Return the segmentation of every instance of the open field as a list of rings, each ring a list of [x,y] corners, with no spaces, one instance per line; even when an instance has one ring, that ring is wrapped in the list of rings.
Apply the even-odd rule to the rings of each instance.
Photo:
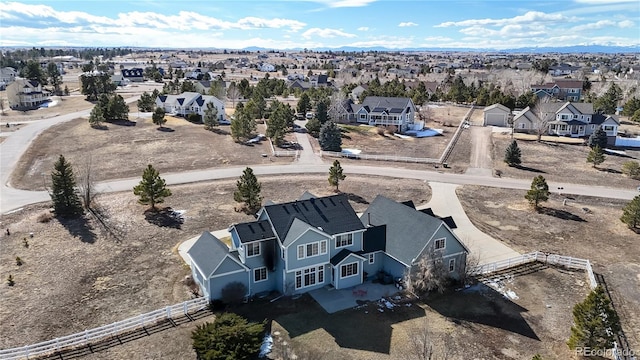
[[[12,175],[11,183],[14,187],[34,190],[43,188],[43,181],[50,181],[48,177],[58,156],[62,154],[78,169],[83,165],[90,154],[96,181],[140,176],[147,164],[152,164],[160,173],[228,166],[277,162],[290,162],[292,158],[272,158],[261,156],[271,152],[267,141],[252,146],[235,143],[229,134],[229,126],[221,126],[219,133],[204,130],[203,125],[191,123],[181,118],[167,117],[168,121],[164,126],[164,131],[160,131],[150,118],[116,124],[105,122],[106,130],[95,129],[90,127],[86,119],[78,119],[52,127],[37,138],[17,164],[16,170]],[[264,132],[264,125],[259,125],[257,132]]]
[[[588,146],[521,140],[517,141],[522,153],[522,164],[520,168],[507,166],[504,162],[504,153],[511,140],[509,135],[494,133],[492,137],[493,145],[493,168],[501,171],[503,177],[526,178],[533,178],[538,175],[543,175],[547,181],[576,183],[581,184],[607,186],[625,188],[634,188],[638,186],[638,181],[629,178],[620,173],[622,164],[627,161],[640,161],[640,150],[626,150],[627,157],[607,154],[605,162],[594,169],[592,164],[585,162],[590,149]]]
[[[595,272],[603,275],[612,293],[617,310],[622,318],[625,331],[633,350],[640,349],[640,236],[627,228],[619,219],[622,214],[623,201],[575,196],[573,200],[568,201],[566,206],[561,205],[564,198],[554,193],[540,214],[532,211],[524,198],[524,191],[511,190],[472,186],[464,186],[458,190],[459,197],[467,214],[476,227],[507,244],[519,252],[528,252],[536,250],[592,260]]]
[[[46,223],[39,222],[38,218],[50,213],[47,205],[34,205],[17,212],[0,217],[0,227],[3,231],[0,240],[0,275],[3,283],[0,289],[2,304],[0,308],[0,348],[15,347],[46,340],[107,324],[189,299],[190,293],[180,282],[189,271],[175,251],[176,245],[207,230],[225,229],[232,223],[250,221],[254,217],[234,211],[233,192],[236,188],[235,180],[222,181],[170,187],[174,195],[167,199],[165,205],[177,210],[185,210],[182,226],[160,227],[145,220],[144,208],[132,193],[105,194],[98,197],[98,208],[104,216],[109,227],[117,236],[108,235],[93,219],[60,222],[54,219]],[[430,189],[424,182],[416,180],[396,180],[348,175],[341,188],[347,195],[356,211],[362,212],[378,193],[399,200],[411,199],[418,205],[430,200]],[[325,176],[284,176],[261,178],[263,198],[279,202],[294,200],[306,190],[321,196],[333,193]],[[12,287],[6,286],[5,280],[10,273],[17,283]],[[25,262],[20,266],[16,265],[16,255]],[[3,234],[6,227],[11,230],[10,237]],[[23,247],[23,238],[27,238],[29,248]]]

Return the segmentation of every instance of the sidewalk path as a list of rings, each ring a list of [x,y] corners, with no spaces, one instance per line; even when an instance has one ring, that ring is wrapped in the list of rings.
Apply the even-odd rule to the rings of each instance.
[[[471,254],[478,257],[480,265],[519,256],[520,254],[500,241],[495,239],[476,228],[467,216],[456,194],[456,188],[460,185],[446,183],[430,182],[432,193],[432,197],[427,206],[432,208],[435,214],[442,216],[452,216],[457,226],[453,231],[458,238],[469,248]]]
[[[309,135],[305,132],[295,132],[297,142],[301,145],[302,149],[299,154],[297,161],[300,164],[306,164],[313,165],[324,164],[322,157],[314,152],[309,139]],[[307,121],[296,120],[295,124],[299,126],[304,130],[307,122]]]

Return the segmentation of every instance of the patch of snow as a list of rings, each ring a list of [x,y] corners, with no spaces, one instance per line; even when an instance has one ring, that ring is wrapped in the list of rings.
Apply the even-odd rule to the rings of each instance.
[[[266,334],[261,345],[259,354],[259,358],[264,358],[272,351],[273,343],[273,339],[271,335],[272,334]]]
[[[345,154],[350,154],[357,155],[361,153],[363,151],[359,149],[350,149],[346,148],[348,149],[342,149],[342,151],[341,152]]]
[[[398,137],[402,139],[409,139],[410,137],[411,136],[401,135],[403,134],[394,133],[394,136]]]
[[[415,137],[419,138],[437,136],[443,135],[443,129],[424,129],[426,130],[416,131],[407,131],[406,133]]]

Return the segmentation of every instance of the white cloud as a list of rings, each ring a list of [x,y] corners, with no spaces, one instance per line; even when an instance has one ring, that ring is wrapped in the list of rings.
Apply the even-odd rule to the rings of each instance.
[[[625,3],[633,3],[631,2],[637,3],[637,0],[573,0],[577,3],[586,4],[606,4]]]
[[[140,12],[136,11],[118,14],[118,18],[110,18],[102,16],[95,16],[81,11],[56,11],[51,6],[43,5],[28,5],[16,2],[6,3],[0,15],[0,19],[16,21],[21,19],[36,24],[44,24],[51,26],[51,19],[57,20],[59,23],[71,25],[75,24],[86,25],[92,24],[124,27],[137,25],[150,28],[165,29],[173,29],[183,31],[194,29],[199,30],[209,30],[213,29],[226,30],[233,29],[246,30],[260,28],[268,28],[277,29],[286,28],[292,31],[298,31],[307,26],[305,23],[293,19],[246,17],[233,22],[222,20],[190,11],[181,11],[176,15],[168,15],[152,12]]]
[[[360,27],[356,29],[359,31],[368,31],[371,29],[368,27]]]
[[[418,26],[418,24],[413,22],[402,22],[397,25],[400,27],[409,27]]]
[[[316,28],[311,28],[300,35],[305,39],[309,39],[313,37],[330,38],[341,37],[352,38],[356,37],[356,35],[344,32],[342,30],[332,29],[324,28],[326,29]]]
[[[621,28],[633,28],[635,25],[636,24],[632,21],[628,20],[623,20],[618,23],[617,26]]]
[[[510,24],[522,24],[545,23],[554,23],[571,21],[575,21],[575,19],[569,18],[561,14],[551,14],[535,11],[530,11],[522,15],[516,16],[512,18],[494,19],[473,19],[454,22],[445,22],[437,25],[434,27],[471,26],[479,26],[483,25],[494,26],[502,26]]]
[[[431,42],[440,42],[453,41],[453,39],[449,37],[441,36],[431,36],[423,39],[424,41]]]
[[[311,0],[311,1],[323,4],[329,7],[333,8],[356,7],[361,7],[366,6],[378,0]]]

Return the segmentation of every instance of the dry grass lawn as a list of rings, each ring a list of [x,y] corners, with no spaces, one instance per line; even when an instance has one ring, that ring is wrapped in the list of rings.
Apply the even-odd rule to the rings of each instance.
[[[493,145],[493,160],[494,168],[501,171],[503,177],[526,178],[532,178],[538,175],[543,175],[548,181],[573,183],[624,188],[635,188],[639,181],[628,178],[621,173],[622,164],[627,161],[640,161],[640,150],[626,150],[627,157],[610,154],[606,154],[606,161],[596,168],[586,161],[590,148],[586,146],[568,144],[518,140],[518,145],[522,153],[522,164],[520,168],[507,166],[504,162],[504,153],[511,140],[509,135],[498,134],[494,133],[492,137]]]
[[[160,227],[145,220],[144,210],[132,193],[105,194],[98,197],[98,206],[110,228],[117,236],[110,236],[92,219],[59,222],[56,218],[44,224],[37,219],[50,213],[47,205],[32,205],[21,211],[0,217],[0,227],[3,231],[0,241],[0,276],[2,276],[0,318],[0,348],[15,347],[46,340],[110,323],[186,300],[190,295],[188,289],[180,282],[189,271],[175,251],[176,245],[205,231],[223,229],[234,223],[252,220],[252,216],[234,211],[233,192],[236,186],[233,180],[170,187],[173,194],[164,204],[178,210],[184,210],[184,223],[178,227]],[[395,180],[391,182],[374,177],[361,177],[349,175],[341,186],[357,212],[362,212],[378,193],[399,200],[411,199],[418,205],[430,200],[430,189],[424,182],[416,180]],[[295,200],[306,189],[318,195],[333,194],[325,176],[283,176],[261,178],[263,198],[278,202]],[[8,274],[13,274],[16,284],[12,287],[5,285]],[[25,263],[20,266],[16,265],[15,257],[20,257]],[[10,228],[11,236],[3,235],[6,228]],[[23,238],[27,238],[29,248],[23,246]]]
[[[546,208],[539,214],[532,211],[524,198],[524,191],[511,190],[472,186],[464,186],[457,191],[466,212],[476,227],[507,244],[519,252],[541,251],[577,257],[591,260],[596,272],[603,275],[614,298],[614,302],[623,320],[623,325],[633,349],[640,349],[640,236],[629,229],[619,220],[625,201],[575,196],[573,201],[569,201],[567,206],[562,206],[562,198],[555,194],[551,196],[549,202],[542,205]]]
[[[90,127],[86,119],[78,119],[52,127],[37,138],[21,158],[12,176],[11,182],[14,187],[34,190],[43,188],[43,174],[49,175],[58,156],[62,153],[76,168],[82,166],[90,155],[92,161],[96,181],[134,177],[139,177],[147,164],[151,164],[161,173],[210,168],[216,167],[279,162],[290,162],[292,158],[277,158],[263,157],[262,154],[271,154],[268,142],[251,145],[243,145],[234,142],[229,134],[229,126],[220,126],[221,133],[206,131],[201,124],[194,124],[180,118],[167,117],[168,120],[162,131],[148,119],[141,119],[119,124],[105,123],[106,130],[95,129]],[[257,132],[264,132],[264,125],[259,125]]]

